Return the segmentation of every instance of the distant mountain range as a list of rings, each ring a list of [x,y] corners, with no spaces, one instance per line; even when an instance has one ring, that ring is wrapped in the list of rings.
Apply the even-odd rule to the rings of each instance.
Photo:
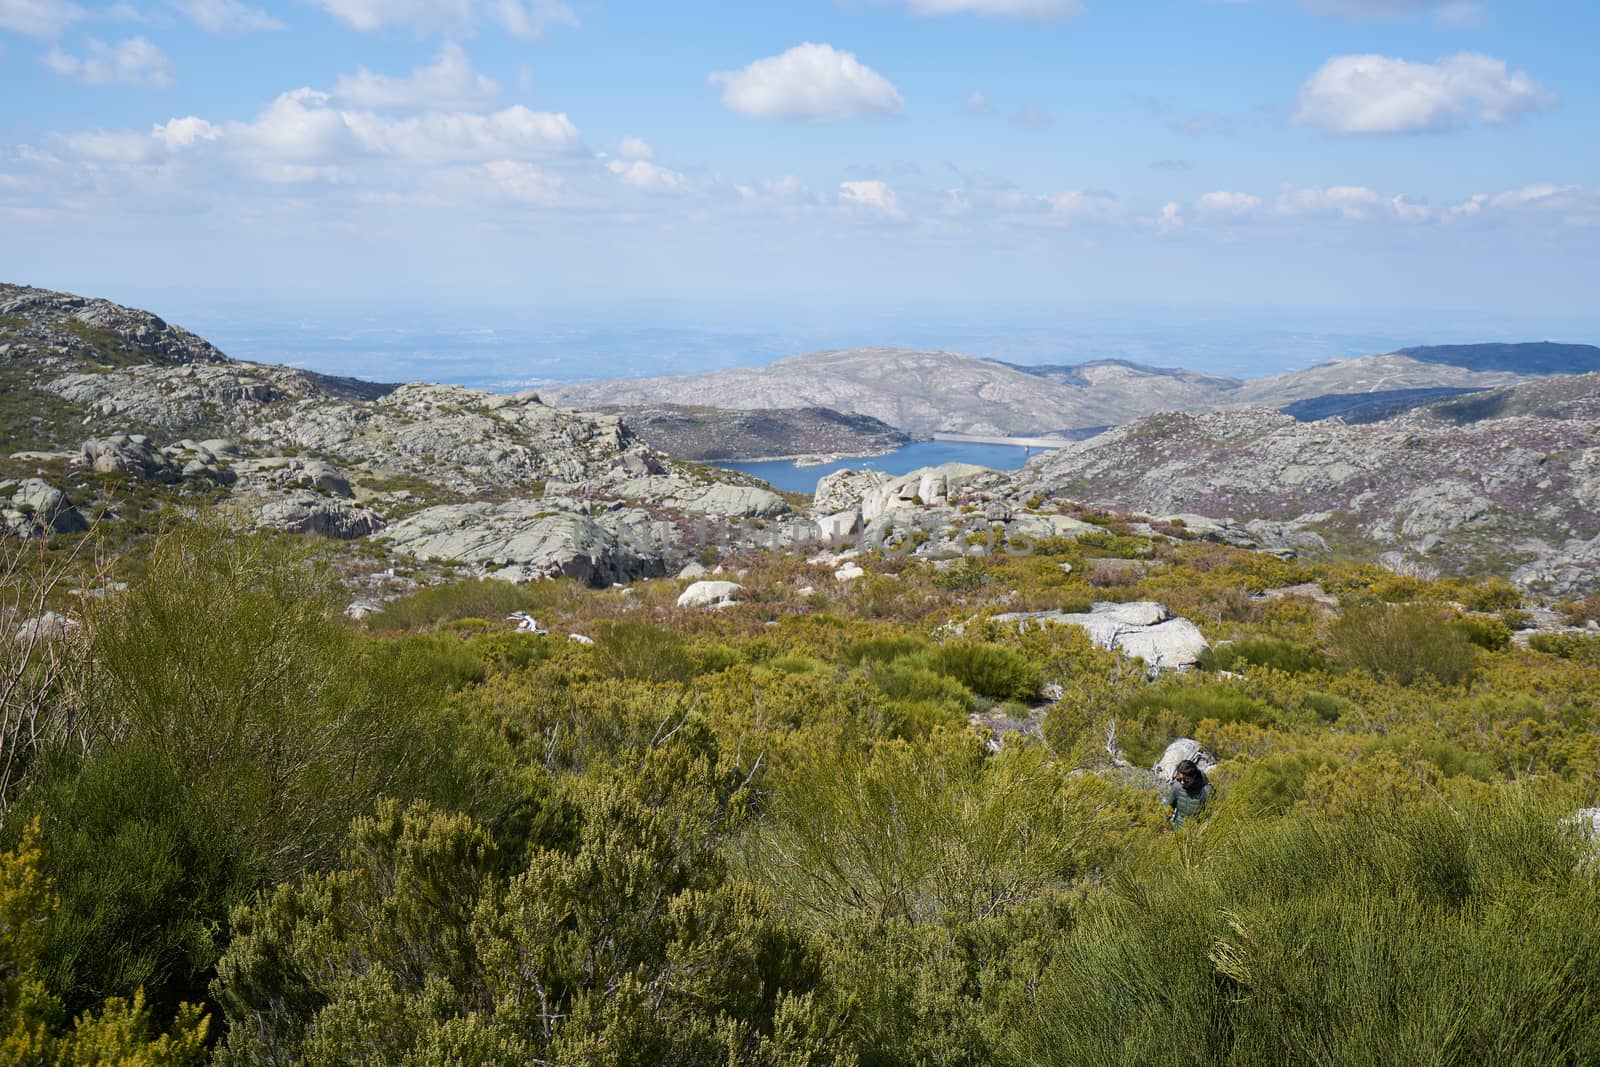
[[[767,366],[672,377],[599,381],[547,388],[543,396],[556,403],[577,407],[684,404],[733,409],[816,407],[869,416],[911,434],[1039,435],[1118,425],[1161,411],[1197,412],[1236,407],[1266,407],[1308,422],[1337,416],[1356,421],[1388,416],[1445,397],[1514,384],[1547,375],[1600,371],[1600,346],[1540,343],[1428,346],[1326,363],[1284,375],[1246,380],[1109,359],[1068,366],[1024,366],[948,352],[874,348],[819,352],[783,359]]]

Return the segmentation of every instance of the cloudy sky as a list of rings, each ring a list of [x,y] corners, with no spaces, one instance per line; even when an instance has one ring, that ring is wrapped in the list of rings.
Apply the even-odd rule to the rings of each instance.
[[[142,302],[258,299],[542,306],[734,301],[819,309],[888,303],[985,309],[1035,302],[1309,308],[1354,315],[1413,307],[1571,320],[1593,314],[1600,248],[1600,81],[1592,71],[1600,4],[1584,0],[793,0],[780,3],[607,0],[0,0],[0,278]]]

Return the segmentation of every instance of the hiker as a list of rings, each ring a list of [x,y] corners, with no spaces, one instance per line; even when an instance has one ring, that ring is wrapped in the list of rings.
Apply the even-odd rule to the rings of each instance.
[[[1181,828],[1186,818],[1202,810],[1210,799],[1214,788],[1194,760],[1183,760],[1177,764],[1173,780],[1162,788],[1163,800],[1172,811],[1171,820],[1174,830]]]

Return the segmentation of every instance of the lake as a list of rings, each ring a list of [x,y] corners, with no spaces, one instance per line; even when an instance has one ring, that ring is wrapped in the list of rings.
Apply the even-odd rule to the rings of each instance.
[[[901,475],[917,469],[953,462],[961,462],[1003,470],[1016,470],[1042,451],[1009,445],[977,444],[962,442],[927,441],[912,443],[886,455],[861,458],[848,458],[816,466],[797,466],[793,461],[723,462],[718,466],[754,475],[783,491],[811,494],[822,477],[843,469],[881,471],[893,475]]]

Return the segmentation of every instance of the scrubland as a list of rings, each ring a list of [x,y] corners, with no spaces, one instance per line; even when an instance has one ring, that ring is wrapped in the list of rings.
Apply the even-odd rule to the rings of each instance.
[[[670,579],[605,590],[474,581],[418,591],[357,624],[340,614],[339,561],[320,543],[243,537],[203,524],[171,529],[122,578],[128,590],[77,605],[83,627],[44,642],[11,642],[2,663],[7,777],[0,863],[0,1060],[44,1064],[1152,1064],[1572,1064],[1600,1062],[1600,853],[1571,816],[1600,800],[1600,640],[1579,631],[1515,642],[1529,606],[1500,580],[1427,582],[1366,566],[1306,564],[1200,543],[1105,534],[944,566],[870,554],[854,583],[794,556],[729,559],[744,602],[722,611],[680,610]],[[1082,608],[1106,600],[1157,600],[1201,625],[1214,648],[1197,672],[1153,678],[1067,627],[1019,632],[996,613]],[[1173,834],[1142,768],[1179,736],[1195,737],[1219,757],[1212,810]],[[92,563],[88,552],[13,567],[6,593],[19,612],[60,599]],[[1262,592],[1317,582],[1340,606]],[[511,633],[509,612],[530,612],[549,634]],[[1579,626],[1600,608],[1588,601],[1561,608]]]

